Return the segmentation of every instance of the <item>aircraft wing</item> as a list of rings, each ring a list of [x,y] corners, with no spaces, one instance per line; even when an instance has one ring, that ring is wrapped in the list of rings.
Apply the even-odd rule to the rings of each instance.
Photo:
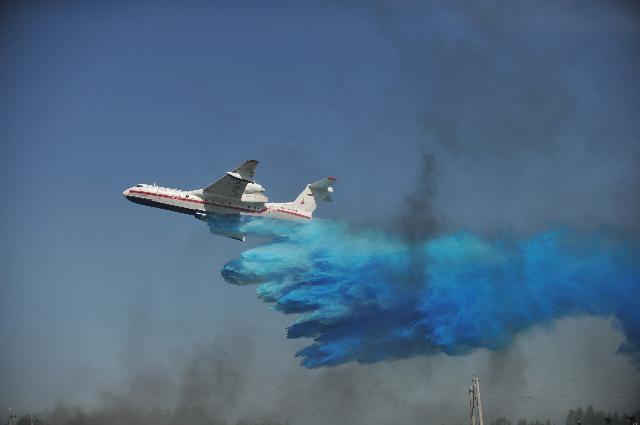
[[[259,162],[256,160],[247,160],[232,171],[227,173],[220,179],[203,189],[204,192],[210,194],[230,198],[241,199],[247,185],[254,182],[251,180],[255,174],[255,170]]]
[[[246,180],[252,181],[255,174],[255,170],[260,161],[254,160],[247,160],[232,171],[232,173],[236,173],[240,177]]]

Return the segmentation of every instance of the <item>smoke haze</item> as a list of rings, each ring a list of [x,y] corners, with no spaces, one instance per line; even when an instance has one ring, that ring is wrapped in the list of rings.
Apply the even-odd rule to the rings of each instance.
[[[425,357],[424,346],[415,347],[416,358],[385,351],[375,364],[349,363],[314,369],[299,367],[300,360],[326,359],[309,338],[286,339],[285,329],[295,324],[301,313],[286,316],[269,311],[249,287],[228,286],[218,273],[228,262],[261,249],[255,240],[244,245],[208,234],[205,227],[186,218],[123,203],[120,192],[138,181],[187,188],[203,187],[235,164],[252,157],[262,160],[257,177],[273,201],[291,199],[304,185],[330,173],[339,176],[334,205],[322,205],[316,216],[345,221],[355,238],[362,229],[374,229],[400,246],[421,245],[463,234],[488,251],[524,261],[522,243],[561,229],[580,235],[615,235],[615,246],[637,247],[640,211],[640,16],[636,2],[587,1],[579,2],[471,1],[281,5],[157,4],[5,2],[0,10],[0,163],[8,194],[0,214],[0,340],[0,409],[30,410],[81,409],[80,423],[159,422],[245,419],[316,425],[331,423],[467,423],[467,386],[472,369],[480,375],[486,416],[562,420],[568,409],[593,402],[597,409],[628,411],[638,409],[638,376],[630,355],[639,336],[624,323],[634,323],[637,286],[619,275],[638,267],[605,242],[561,252],[578,261],[578,276],[616,289],[560,302],[554,320],[515,321],[512,329],[481,329],[509,337],[496,346],[451,332],[472,353],[449,356],[455,346],[437,339],[435,352]],[[402,289],[412,300],[424,277],[440,271],[413,252]],[[543,258],[554,276],[561,276],[561,263],[551,256]],[[608,266],[621,279],[602,279],[600,266]],[[476,268],[501,277],[511,269]],[[360,357],[352,350],[337,350],[344,360]],[[305,297],[285,306],[309,307]],[[507,303],[506,310],[529,306]]]

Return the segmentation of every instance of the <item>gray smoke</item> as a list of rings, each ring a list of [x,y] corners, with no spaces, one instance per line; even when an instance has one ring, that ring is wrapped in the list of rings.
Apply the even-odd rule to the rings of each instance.
[[[399,105],[390,121],[397,119],[413,129],[416,141],[431,153],[422,163],[416,188],[408,198],[415,220],[401,219],[414,234],[433,231],[433,217],[439,217],[446,230],[466,229],[481,233],[513,231],[528,233],[559,224],[589,229],[607,225],[638,232],[640,224],[640,152],[639,89],[640,61],[638,51],[640,24],[636,3],[574,2],[452,2],[440,3],[413,3],[396,6],[383,2],[376,14],[380,31],[397,53],[400,77],[390,103]],[[428,198],[429,209],[413,200]],[[458,31],[443,30],[451,25],[458,27]],[[432,176],[434,161],[437,165],[437,176]]]
[[[52,425],[75,424],[162,424],[179,423],[193,425],[222,423],[225,418],[232,417],[232,412],[236,410],[238,401],[246,389],[246,376],[242,369],[251,356],[252,349],[250,342],[231,337],[218,339],[213,345],[196,347],[189,357],[169,367],[138,367],[133,370],[126,387],[122,392],[101,391],[96,407],[88,409],[60,403],[38,415]]]
[[[414,184],[408,191],[396,185],[408,207],[394,217],[378,218],[412,241],[463,228],[484,235],[511,233],[528,234],[560,224],[587,230],[603,226],[617,227],[633,235],[640,231],[640,17],[636,2],[582,1],[451,1],[435,2],[382,2],[348,7],[380,36],[380,50],[398,73],[391,75],[383,108],[366,117],[359,102],[348,95],[349,88],[359,76],[341,71],[335,90],[345,93],[345,108],[354,124],[353,143],[344,150],[386,152],[410,148],[415,162],[401,172],[414,174]],[[479,352],[462,358],[432,357],[369,366],[347,365],[327,370],[310,371],[295,367],[296,361],[282,360],[273,371],[259,363],[261,353],[289,360],[296,350],[285,342],[279,325],[240,333],[255,336],[255,341],[216,334],[214,343],[184,348],[184,353],[167,361],[157,360],[163,348],[144,338],[163,322],[152,316],[133,320],[123,363],[128,372],[121,387],[103,389],[94,406],[75,407],[74,402],[57,402],[41,415],[53,424],[196,424],[243,419],[301,424],[467,423],[466,389],[472,369],[480,373],[486,417],[537,418],[561,421],[568,409],[594,402],[598,408],[626,411],[636,408],[640,387],[625,358],[610,355],[623,338],[603,319],[570,319],[520,335],[508,351],[495,353]],[[269,147],[273,158],[294,154],[295,162],[325,160],[292,143],[281,149]],[[251,119],[243,115],[241,120],[231,111],[223,119],[243,127]],[[264,331],[277,343],[265,348],[258,345]],[[297,178],[298,169],[283,166],[286,179]],[[263,319],[260,304],[247,314]],[[189,252],[210,262],[213,253]],[[301,77],[294,96],[310,83]],[[231,335],[239,325],[224,322]],[[218,252],[221,261],[234,256]],[[381,170],[391,180],[398,174]],[[340,158],[325,159],[331,165]]]
[[[406,197],[406,210],[408,213],[401,215],[398,221],[398,226],[402,235],[414,242],[423,241],[428,238],[436,235],[441,228],[441,223],[442,219],[434,209],[433,204],[437,201],[436,197],[437,179],[437,165],[435,155],[429,152],[422,152],[422,160],[418,182],[418,187]]]

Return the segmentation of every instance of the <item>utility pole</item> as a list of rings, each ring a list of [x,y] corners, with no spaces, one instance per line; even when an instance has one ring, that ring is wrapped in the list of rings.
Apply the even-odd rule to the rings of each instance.
[[[474,388],[472,384],[470,387],[469,385],[469,396],[470,416],[470,421],[471,425],[476,425],[475,411],[474,406],[475,402],[474,397]]]
[[[471,425],[484,425],[483,421],[482,402],[481,404],[480,391],[479,378],[475,376],[475,372],[473,372],[472,384],[469,388],[470,412]]]

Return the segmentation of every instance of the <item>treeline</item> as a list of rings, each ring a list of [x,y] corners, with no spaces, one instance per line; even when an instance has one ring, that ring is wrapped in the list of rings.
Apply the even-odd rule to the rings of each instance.
[[[617,412],[596,411],[590,404],[586,409],[581,408],[570,410],[566,417],[564,425],[634,425],[638,425],[638,420],[640,417],[640,410],[630,414],[620,414]],[[549,420],[544,421],[520,419],[515,425],[557,425]],[[512,425],[511,421],[503,416],[494,420],[490,421],[490,425]]]
[[[585,410],[581,408],[574,410],[570,410],[565,421],[565,425],[576,425],[580,421],[582,425],[629,425],[633,422],[637,423],[637,418],[640,417],[640,410],[630,414],[624,414],[620,415],[617,411],[613,413],[601,411],[595,411],[591,405]]]
[[[125,404],[87,411],[81,409],[59,406],[51,410],[43,412],[32,418],[28,415],[20,417],[14,424],[21,425],[165,425],[289,425],[288,422],[271,421],[267,420],[261,421],[240,420],[235,422],[229,422],[213,417],[198,406],[184,407],[173,409],[158,409],[144,410]],[[591,405],[585,409],[579,408],[568,412],[564,425],[633,425],[635,418],[635,425],[640,417],[640,410],[630,414],[622,414],[615,412],[596,411]],[[558,425],[548,420],[544,421],[521,419],[514,423],[504,417],[500,417],[489,422],[490,425]]]
[[[199,407],[170,409],[157,409],[145,410],[134,408],[107,408],[85,411],[81,409],[60,406],[48,411],[42,412],[38,415],[33,417],[27,415],[19,417],[13,424],[18,425],[154,425],[278,425],[289,425],[288,421],[284,422],[264,420],[253,421],[249,420],[241,420],[230,422],[212,417]]]
[[[557,425],[554,423],[552,424],[550,420],[545,421],[535,420],[528,421],[525,419],[521,419],[515,424],[520,425]],[[503,417],[501,417],[491,421],[490,420],[490,425],[512,425],[511,421]]]

